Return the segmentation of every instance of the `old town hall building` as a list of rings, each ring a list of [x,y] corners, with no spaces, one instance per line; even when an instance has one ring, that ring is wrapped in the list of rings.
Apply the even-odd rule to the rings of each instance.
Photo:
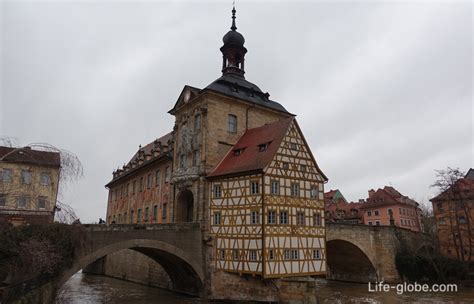
[[[105,186],[110,190],[107,212],[107,223],[112,224],[155,224],[177,222],[200,222],[205,240],[212,247],[210,255],[214,269],[243,274],[257,275],[266,278],[323,274],[326,270],[324,211],[324,183],[328,180],[318,166],[293,113],[289,113],[282,105],[274,101],[256,85],[246,80],[244,66],[247,50],[244,46],[244,37],[236,30],[234,9],[231,29],[223,38],[222,55],[222,76],[203,89],[185,85],[170,113],[175,116],[175,125],[171,132],[140,148],[124,167],[113,172],[113,179]]]

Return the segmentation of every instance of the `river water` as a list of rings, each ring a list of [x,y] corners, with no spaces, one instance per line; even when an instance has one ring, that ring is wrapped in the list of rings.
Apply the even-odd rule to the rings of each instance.
[[[209,303],[208,301],[188,297],[163,290],[108,277],[80,273],[76,273],[60,290],[56,304],[149,304],[158,303],[163,304],[178,303],[182,304]],[[460,287],[457,293],[406,293],[398,296],[395,291],[387,293],[368,293],[368,288],[366,284],[359,284],[329,281],[322,279],[317,281],[317,291],[320,302],[325,304],[342,303],[431,303],[474,303],[474,288]]]

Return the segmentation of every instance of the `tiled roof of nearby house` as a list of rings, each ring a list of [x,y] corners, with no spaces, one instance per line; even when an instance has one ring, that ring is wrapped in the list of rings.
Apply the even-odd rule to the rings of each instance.
[[[335,194],[337,193],[338,189],[334,190],[331,190],[327,192],[324,193],[324,197],[325,201],[332,200]]]
[[[374,207],[385,206],[399,204],[403,204],[413,206],[415,207],[418,206],[418,203],[408,197],[403,195],[397,190],[390,186],[386,186],[382,189],[379,189],[369,196],[366,201],[368,201],[361,206],[361,209],[373,208]]]
[[[108,187],[139,169],[163,157],[169,156],[169,152],[171,149],[172,132],[170,132],[139,149],[132,157],[129,162],[120,169],[115,170],[113,173],[113,179],[105,186]]]
[[[454,185],[430,200],[431,202],[438,201],[443,201],[459,199],[474,199],[474,170],[470,169],[464,178],[462,178],[455,182]]]
[[[289,118],[272,123],[259,127],[247,130],[240,138],[236,144],[231,148],[223,159],[207,177],[214,177],[228,175],[236,175],[240,173],[263,170],[273,159],[293,119]],[[267,148],[263,151],[260,151],[259,145],[268,144]]]
[[[50,166],[54,166],[59,167],[61,164],[60,153],[56,152],[45,151],[35,150],[28,147],[16,148],[0,146],[0,162],[19,163],[25,163],[39,165]]]

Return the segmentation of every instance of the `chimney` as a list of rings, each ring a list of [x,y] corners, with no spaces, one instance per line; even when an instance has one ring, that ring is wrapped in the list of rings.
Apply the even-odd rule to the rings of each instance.
[[[375,191],[372,189],[368,191],[369,198],[370,198],[374,195]]]

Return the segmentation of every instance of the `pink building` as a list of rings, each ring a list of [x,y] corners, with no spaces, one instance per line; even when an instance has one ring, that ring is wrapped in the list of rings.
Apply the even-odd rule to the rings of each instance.
[[[382,189],[375,191],[373,189],[368,191],[369,196],[365,202],[360,207],[360,212],[362,215],[363,223],[367,225],[393,225],[415,231],[422,231],[420,215],[421,214],[417,202],[402,194],[390,186],[386,186]]]

